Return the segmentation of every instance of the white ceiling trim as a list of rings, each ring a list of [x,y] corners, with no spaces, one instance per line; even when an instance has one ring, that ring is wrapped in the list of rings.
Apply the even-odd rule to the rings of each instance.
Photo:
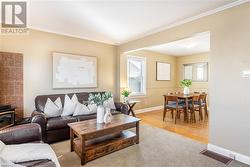
[[[204,17],[217,13],[230,8],[240,5],[247,2],[250,2],[250,0],[239,0],[231,3],[217,8],[203,13],[183,20],[167,26],[162,26],[162,27],[149,32],[142,35],[139,35],[124,42],[120,43],[106,42],[98,40],[94,40],[89,38],[85,38],[70,34],[56,31],[52,31],[47,29],[40,28],[32,26],[28,26],[28,28],[41,31],[57,34],[80,39],[83,39],[96,42],[100,42],[105,44],[116,45],[121,45],[138,39],[151,35],[162,31],[167,30],[174,27],[190,22],[201,18]]]
[[[40,28],[33,26],[28,26],[29,29],[38,30],[36,31],[41,31],[49,33],[52,33],[57,35],[61,35],[69,37],[76,38],[84,40],[87,40],[91,42],[96,42],[106,44],[113,45],[117,45],[117,46],[119,45],[111,42],[107,42],[99,40],[94,40],[87,37],[82,37],[66,33],[59,32],[55,31],[47,30],[49,29]]]
[[[230,8],[240,5],[247,2],[250,2],[250,0],[239,0],[231,3],[217,8],[203,13],[192,17],[187,18],[183,20],[167,26],[164,26],[155,30],[149,32],[142,35],[140,35],[134,38],[119,44],[119,45],[123,44],[136,40],[140,39],[145,37],[159,32],[164,31],[177,26],[190,22],[191,22],[198,19],[214,14]]]

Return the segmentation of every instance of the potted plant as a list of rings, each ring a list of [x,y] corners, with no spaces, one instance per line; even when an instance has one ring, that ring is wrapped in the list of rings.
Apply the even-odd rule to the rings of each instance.
[[[104,101],[108,100],[113,97],[112,96],[112,94],[110,92],[106,92],[102,94],[98,93],[99,94],[89,94],[89,98],[88,99],[91,105],[92,104],[96,104],[97,106],[97,123],[102,123],[104,122],[104,118],[105,110],[103,106]]]
[[[130,89],[124,89],[121,94],[123,96],[124,102],[127,102],[128,100],[128,98],[131,93],[129,90]]]
[[[182,88],[184,88],[183,94],[184,93],[185,94],[189,94],[189,88],[192,84],[192,81],[189,79],[185,79],[181,81],[180,84]]]

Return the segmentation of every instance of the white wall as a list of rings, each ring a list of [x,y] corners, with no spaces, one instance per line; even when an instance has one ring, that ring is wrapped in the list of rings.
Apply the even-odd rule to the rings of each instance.
[[[216,28],[213,28],[211,32],[210,72],[211,72],[209,85],[210,99],[210,135],[209,142],[215,145],[250,156],[250,78],[243,78],[240,73],[244,70],[250,70],[250,7],[248,11],[243,9],[233,13],[228,12],[224,14],[229,19],[219,19],[215,20]]]
[[[210,100],[210,129],[209,142],[212,144],[250,157],[250,87],[250,83],[249,78],[242,78],[240,75],[242,70],[249,70],[250,68],[250,2],[248,2],[243,4],[209,16],[204,17],[188,23],[183,24],[161,32],[147,36],[137,40],[129,42],[123,45],[119,46],[119,50],[120,54],[128,51],[173,41],[193,36],[193,35],[201,32],[210,31],[211,33],[211,51],[209,56],[210,68],[209,93]]]

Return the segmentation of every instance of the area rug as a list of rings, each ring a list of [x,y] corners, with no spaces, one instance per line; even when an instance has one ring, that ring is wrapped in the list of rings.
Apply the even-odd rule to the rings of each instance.
[[[152,127],[148,125],[140,125],[140,144],[132,146],[97,159],[87,163],[84,167],[225,167],[225,164],[200,154],[200,152],[206,148],[206,145],[192,140],[171,132],[166,131],[161,129]],[[58,156],[61,167],[81,167],[80,158],[74,152],[70,152],[70,144],[69,140],[53,144],[52,143],[52,147]],[[227,166],[232,167],[250,167],[236,161],[233,161]]]

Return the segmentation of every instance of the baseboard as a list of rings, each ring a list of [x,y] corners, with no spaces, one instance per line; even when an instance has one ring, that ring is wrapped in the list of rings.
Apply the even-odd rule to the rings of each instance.
[[[248,165],[250,165],[250,157],[236,152],[232,151],[226,149],[215,145],[209,144],[208,143],[207,148],[208,150],[225,156],[236,160],[240,162],[244,163]]]
[[[150,112],[151,111],[163,109],[163,108],[162,104],[161,106],[158,106],[147,108],[135,110],[135,113],[139,113]]]

